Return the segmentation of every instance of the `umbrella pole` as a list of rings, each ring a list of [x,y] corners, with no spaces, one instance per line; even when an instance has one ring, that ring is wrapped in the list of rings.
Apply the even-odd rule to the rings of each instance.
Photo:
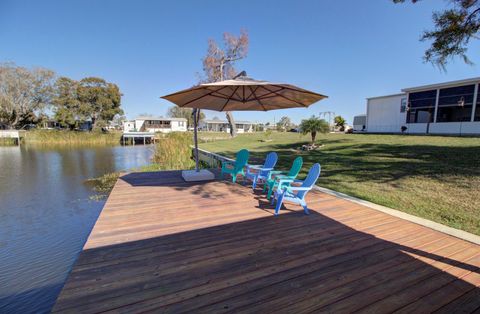
[[[199,164],[198,151],[198,147],[197,128],[197,108],[194,108],[193,110],[194,128],[194,136],[195,154],[195,168],[196,172],[199,172]]]

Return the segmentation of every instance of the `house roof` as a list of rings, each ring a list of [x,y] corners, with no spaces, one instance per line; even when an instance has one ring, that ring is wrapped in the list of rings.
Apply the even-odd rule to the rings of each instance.
[[[228,121],[226,120],[204,120],[200,122],[212,124],[228,124]],[[249,121],[245,121],[237,120],[236,119],[235,124],[256,124],[256,123]]]
[[[367,100],[376,99],[386,98],[393,97],[397,97],[404,96],[407,94],[405,93],[396,93],[398,94],[394,94],[378,96],[370,97],[366,98]]]
[[[475,78],[471,78],[460,80],[446,82],[433,84],[414,87],[406,88],[402,89],[403,92],[411,92],[425,90],[441,88],[446,87],[450,87],[469,84],[479,83],[480,81],[480,77],[473,77]]]
[[[134,120],[153,120],[170,121],[187,121],[187,119],[183,118],[177,118],[152,116],[139,116]]]

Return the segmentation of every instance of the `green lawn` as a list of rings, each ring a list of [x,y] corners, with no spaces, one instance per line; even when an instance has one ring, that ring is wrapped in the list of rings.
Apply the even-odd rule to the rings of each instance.
[[[334,134],[320,135],[317,142],[325,145],[317,151],[303,152],[296,149],[308,141],[309,137],[294,133],[272,133],[271,142],[262,141],[265,137],[264,133],[240,135],[234,139],[200,144],[201,148],[233,157],[240,148],[248,148],[251,152],[253,159],[260,159],[269,151],[276,151],[279,155],[279,168],[287,169],[296,156],[301,155],[304,159],[303,177],[312,163],[319,162],[322,166],[322,176],[316,184],[341,192],[425,218],[447,225],[480,235],[480,138],[467,138],[432,136],[370,135],[348,134]]]

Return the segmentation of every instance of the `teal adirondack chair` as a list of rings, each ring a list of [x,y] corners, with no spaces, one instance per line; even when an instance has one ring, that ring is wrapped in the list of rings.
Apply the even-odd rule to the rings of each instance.
[[[275,192],[274,197],[271,202],[273,204],[276,199],[275,215],[278,215],[283,202],[286,201],[292,202],[301,205],[308,216],[309,212],[305,199],[305,197],[310,190],[312,189],[320,175],[321,169],[320,164],[316,163],[310,169],[305,180],[291,180],[293,179],[280,180],[279,184],[279,188]],[[302,184],[299,186],[293,186],[289,184],[294,182]]]
[[[234,162],[228,161],[226,161],[222,162],[221,176],[222,176],[226,173],[231,175],[232,177],[232,182],[235,183],[238,174],[243,175],[241,176],[245,177],[244,167],[247,165],[249,156],[249,151],[245,149],[243,149],[238,152],[236,156],[236,160]]]
[[[247,170],[245,176],[248,179],[252,181],[252,188],[255,189],[258,182],[265,182],[270,175],[270,172],[273,171],[278,159],[278,155],[274,152],[270,152],[267,156],[263,165],[247,165]]]
[[[280,180],[290,179],[295,180],[301,169],[303,165],[303,158],[299,156],[294,161],[288,173],[281,171],[270,171],[267,179],[264,185],[264,193],[268,188],[267,199],[270,200],[272,194],[275,188],[279,188],[279,184]]]

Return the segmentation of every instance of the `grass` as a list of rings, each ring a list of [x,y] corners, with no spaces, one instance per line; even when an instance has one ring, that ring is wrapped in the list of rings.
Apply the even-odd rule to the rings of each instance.
[[[23,140],[25,144],[44,145],[119,145],[122,132],[111,132],[107,133],[97,132],[82,132],[62,130],[31,130],[25,132],[25,136]]]
[[[271,137],[272,142],[265,142],[264,134],[240,135],[236,139],[201,144],[200,148],[233,157],[240,148],[250,149],[253,160],[261,161],[267,151],[276,151],[279,155],[278,169],[288,169],[296,156],[301,155],[304,159],[303,177],[313,163],[318,162],[322,165],[322,176],[316,184],[341,192],[444,224],[456,228],[480,235],[480,138],[468,138],[433,136],[370,135],[350,134],[333,134],[319,135],[317,142],[326,146],[314,151],[304,152],[296,149],[302,145],[308,143],[310,137],[294,133],[278,133],[274,132]]]

